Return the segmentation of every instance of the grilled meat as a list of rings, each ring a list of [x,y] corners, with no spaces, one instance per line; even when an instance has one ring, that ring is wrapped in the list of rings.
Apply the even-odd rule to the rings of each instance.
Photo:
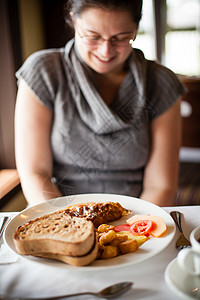
[[[127,215],[131,212],[130,211],[124,208],[117,202],[118,203],[110,202],[105,202],[99,203],[89,202],[87,203],[82,203],[73,205],[65,209],[65,213],[69,214],[71,216],[81,217],[92,221],[94,225],[94,227],[98,227],[99,225],[117,220],[121,218],[122,216]]]

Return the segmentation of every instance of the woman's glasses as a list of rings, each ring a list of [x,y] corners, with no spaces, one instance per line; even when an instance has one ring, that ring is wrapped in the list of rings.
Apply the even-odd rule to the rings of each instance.
[[[86,45],[93,46],[97,46],[101,45],[106,41],[108,41],[112,47],[126,47],[130,44],[132,43],[131,33],[130,32],[129,36],[122,36],[125,34],[120,34],[112,37],[109,39],[105,39],[98,35],[81,35],[77,30],[77,32],[79,36],[83,41]]]

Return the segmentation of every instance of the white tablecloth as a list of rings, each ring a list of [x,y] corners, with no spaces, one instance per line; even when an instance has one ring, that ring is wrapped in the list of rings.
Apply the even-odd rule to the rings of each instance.
[[[164,273],[169,262],[177,256],[178,252],[175,248],[175,242],[178,236],[178,231],[177,229],[175,237],[168,247],[156,256],[145,261],[124,268],[96,271],[89,271],[83,272],[52,267],[36,263],[20,257],[17,262],[12,264],[0,265],[0,295],[8,295],[18,297],[29,297],[34,296],[38,297],[59,295],[82,291],[98,291],[107,286],[120,281],[133,281],[134,284],[131,290],[121,296],[121,299],[139,299],[158,300],[181,299],[169,289],[164,278]],[[200,224],[200,206],[182,206],[178,207],[170,207],[163,208],[168,212],[175,210],[179,210],[184,214],[184,218],[182,224],[185,235],[189,238],[190,232]],[[78,299],[95,299],[91,296],[85,296]],[[0,217],[4,215],[8,215],[8,213],[0,213]]]

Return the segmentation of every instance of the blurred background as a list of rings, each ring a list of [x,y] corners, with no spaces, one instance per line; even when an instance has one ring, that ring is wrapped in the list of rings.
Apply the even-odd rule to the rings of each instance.
[[[148,59],[157,60],[175,72],[186,87],[187,92],[182,103],[181,110],[183,123],[182,144],[180,155],[180,161],[182,166],[181,173],[182,176],[187,173],[188,178],[194,177],[193,174],[198,178],[198,182],[192,183],[196,187],[194,205],[198,200],[200,202],[200,152],[200,0],[143,0],[143,17],[140,24],[139,33],[134,43],[134,47],[140,48]],[[72,32],[65,24],[63,10],[65,0],[0,0],[0,80],[0,210],[13,196],[12,191],[18,186],[17,192],[20,190],[20,183],[15,169],[14,146],[14,114],[17,85],[15,75],[16,71],[30,54],[40,49],[63,47],[68,40],[72,37]],[[13,185],[14,189],[8,185],[15,178]],[[180,204],[184,204],[184,201],[180,200]],[[8,190],[4,190],[6,184]],[[11,171],[14,171],[11,178]],[[190,165],[191,171],[188,170]]]

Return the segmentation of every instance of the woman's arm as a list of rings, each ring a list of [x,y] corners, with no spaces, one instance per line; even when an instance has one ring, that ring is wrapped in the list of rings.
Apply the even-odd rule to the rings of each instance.
[[[24,194],[29,204],[35,204],[40,203],[52,198],[60,196],[61,194],[57,187],[51,182],[52,170],[52,156],[50,142],[50,137],[53,114],[49,109],[39,102],[37,98],[32,91],[23,80],[20,80],[17,98],[15,114],[15,140],[16,162]]]
[[[178,99],[172,107],[171,107],[164,113],[153,121],[151,127],[151,151],[150,155],[144,174],[143,191],[140,198],[148,201],[160,206],[168,206],[173,205],[173,201],[174,197],[177,187],[178,180],[179,158],[179,151],[181,140],[181,126],[180,107],[180,103],[181,99]]]

